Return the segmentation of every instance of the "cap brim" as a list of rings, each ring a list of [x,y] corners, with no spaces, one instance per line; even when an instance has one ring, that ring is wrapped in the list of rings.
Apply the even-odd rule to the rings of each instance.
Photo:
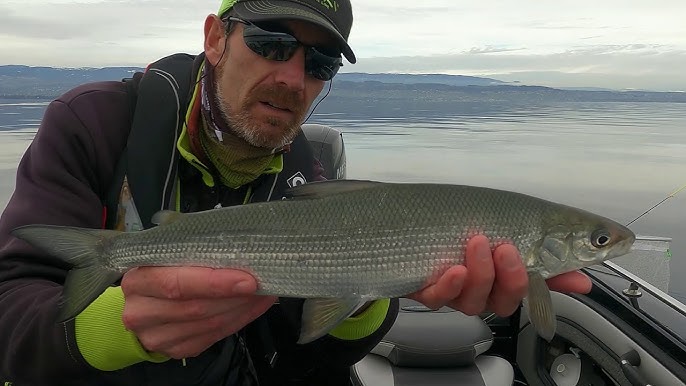
[[[356,58],[352,50],[342,35],[337,30],[331,22],[321,15],[307,7],[291,1],[269,0],[264,0],[260,1],[249,1],[236,3],[233,8],[237,16],[252,22],[260,22],[282,20],[286,19],[299,20],[312,23],[322,27],[331,33],[338,41],[343,56],[352,64],[356,63]]]

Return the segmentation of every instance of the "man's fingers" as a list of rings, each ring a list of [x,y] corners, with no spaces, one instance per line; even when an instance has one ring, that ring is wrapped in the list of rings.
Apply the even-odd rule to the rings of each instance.
[[[462,290],[467,274],[467,269],[462,265],[450,267],[445,273],[443,273],[437,282],[408,297],[416,300],[433,309],[437,309],[447,304],[454,298],[458,296]]]
[[[136,298],[125,302],[124,311],[122,317],[126,329],[134,330],[171,322],[187,322],[207,319],[226,312],[231,311],[239,307],[243,307],[255,301],[255,296],[238,297],[223,299],[208,299],[172,300],[137,296]]]
[[[131,294],[170,299],[185,299],[213,297],[217,298],[247,295],[254,293],[258,287],[253,276],[244,271],[225,269],[215,269],[199,267],[140,267],[127,272],[123,277],[121,285],[123,291],[126,296]]]
[[[460,310],[464,313],[470,315],[475,315],[481,313],[484,309],[491,291],[495,277],[495,273],[492,255],[488,240],[484,235],[477,235],[470,239],[467,245],[465,263],[468,273],[465,284],[460,297],[453,302],[451,306]]]
[[[146,350],[179,359],[197,356],[200,353],[216,342],[236,332],[268,310],[272,306],[276,299],[275,297],[256,296],[251,298],[246,304],[234,306],[230,311],[218,314],[204,319],[185,322],[175,322],[159,324],[135,332],[140,342]]]
[[[592,288],[592,282],[586,275],[578,271],[572,271],[546,280],[547,283],[550,290],[567,293],[578,293],[585,294],[590,292]]]
[[[524,265],[516,247],[509,244],[504,244],[495,249],[493,256],[496,278],[487,308],[493,312],[500,316],[509,316],[516,310],[520,303],[522,298],[527,295],[528,283],[528,276]]]

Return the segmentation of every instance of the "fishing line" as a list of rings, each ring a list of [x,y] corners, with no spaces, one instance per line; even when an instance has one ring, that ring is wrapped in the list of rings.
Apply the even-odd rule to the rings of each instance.
[[[587,270],[592,271],[608,275],[620,278],[624,278],[624,277],[617,273],[612,272],[608,272],[603,270],[592,267],[587,267],[583,269]]]
[[[644,212],[626,225],[627,226],[631,225],[632,224],[636,221],[650,212],[666,201],[670,198],[674,197],[676,195],[680,192],[686,189],[686,184],[684,184],[684,185],[674,191],[662,200],[649,209]]]

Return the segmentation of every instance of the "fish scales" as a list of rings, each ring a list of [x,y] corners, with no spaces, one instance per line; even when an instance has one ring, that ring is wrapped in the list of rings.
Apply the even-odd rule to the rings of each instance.
[[[122,271],[147,261],[152,265],[197,265],[246,269],[255,275],[264,293],[288,292],[301,297],[339,296],[343,293],[372,294],[376,296],[399,296],[416,288],[443,268],[463,262],[463,251],[468,237],[476,233],[485,233],[497,243],[501,240],[511,240],[521,246],[526,246],[527,234],[537,235],[533,229],[528,232],[525,225],[535,226],[536,221],[526,221],[540,216],[543,209],[531,202],[514,202],[503,199],[497,194],[484,194],[483,190],[463,189],[424,189],[420,186],[408,185],[393,191],[357,192],[347,195],[324,197],[325,203],[318,200],[299,200],[285,201],[279,205],[255,205],[240,210],[241,218],[230,217],[231,208],[206,214],[202,223],[189,216],[146,233],[125,235],[128,239],[113,252],[113,258]],[[521,226],[514,230],[503,218]],[[453,207],[454,211],[444,210]]]

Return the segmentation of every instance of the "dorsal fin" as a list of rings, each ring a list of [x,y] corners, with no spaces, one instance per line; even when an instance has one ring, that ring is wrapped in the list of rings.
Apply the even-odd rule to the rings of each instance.
[[[299,198],[316,198],[338,194],[356,191],[378,187],[383,185],[384,183],[376,181],[362,180],[330,180],[326,181],[318,181],[296,186],[292,188],[287,189],[285,193],[288,197]]]
[[[172,223],[177,220],[183,215],[182,213],[170,210],[160,210],[153,215],[151,220],[152,224],[163,225]]]

